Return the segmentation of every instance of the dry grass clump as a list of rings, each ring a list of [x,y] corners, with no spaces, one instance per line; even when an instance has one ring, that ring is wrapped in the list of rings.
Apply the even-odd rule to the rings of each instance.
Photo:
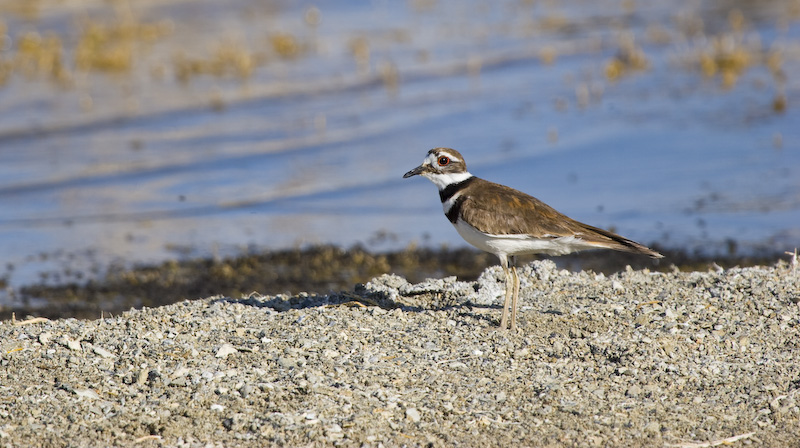
[[[745,72],[754,66],[763,65],[767,67],[777,83],[782,86],[785,76],[783,69],[783,57],[779,49],[768,50],[763,47],[760,37],[756,34],[747,32],[747,24],[743,14],[738,10],[732,10],[728,17],[729,31],[713,36],[702,35],[694,40],[695,46],[677,57],[683,64],[700,71],[706,78],[719,80],[723,88],[728,89],[734,87]],[[778,101],[776,106],[781,107]]]
[[[606,77],[610,80],[616,80],[626,75],[641,71],[647,70],[650,66],[649,61],[641,47],[636,44],[633,34],[627,33],[621,36],[619,40],[619,49],[614,57],[606,64],[605,71]]]
[[[269,41],[275,54],[284,59],[291,59],[296,57],[306,51],[306,45],[302,44],[299,39],[292,35],[287,33],[276,33],[269,36]]]
[[[369,40],[364,36],[359,36],[350,40],[349,47],[352,56],[356,62],[358,69],[360,73],[368,73],[371,55],[371,50]]]
[[[8,36],[5,24],[0,21],[0,50],[7,47],[6,53],[0,52],[0,87],[16,74],[29,78],[51,80],[63,86],[70,86],[74,71],[112,73],[129,73],[150,45],[156,44],[172,33],[175,27],[174,23],[168,20],[153,22],[138,21],[130,12],[121,11],[117,18],[106,22],[90,19],[84,19],[78,23],[77,41],[73,48],[65,48],[65,38],[52,33],[43,35],[34,31],[28,31],[15,36]],[[294,59],[308,52],[311,46],[292,34],[277,32],[267,36],[255,51],[246,45],[231,39],[225,40],[205,55],[194,57],[179,53],[172,60],[175,76],[180,82],[187,82],[194,76],[204,75],[248,79],[257,67],[264,64],[268,59]],[[162,65],[153,73],[164,73]]]
[[[75,62],[76,68],[86,71],[117,72],[124,72],[130,70],[133,66],[136,48],[140,44],[147,44],[155,42],[171,33],[173,26],[171,22],[143,23],[130,18],[126,18],[109,24],[92,21],[85,22],[81,27],[81,34],[75,50]]]
[[[178,80],[185,83],[195,76],[202,75],[209,75],[219,77],[236,77],[242,79],[246,79],[250,77],[257,66],[263,62],[264,56],[251,51],[244,45],[231,42],[227,42],[218,46],[209,57],[202,58],[191,58],[181,54],[176,55],[174,59],[175,73]]]
[[[61,36],[51,33],[41,34],[35,31],[26,31],[14,36],[8,36],[6,25],[0,22],[0,49],[8,48],[7,56],[3,58],[0,52],[0,85],[4,84],[15,74],[31,79],[41,79],[50,80],[62,86],[71,85],[73,71],[78,70],[86,72],[127,72],[133,67],[137,47],[141,44],[155,42],[172,31],[172,22],[144,23],[127,17],[107,24],[89,20],[84,21],[81,25],[78,40],[74,50],[65,49],[64,40]],[[74,65],[70,64],[69,53],[74,53]]]
[[[248,45],[230,40],[218,45],[208,56],[190,57],[182,53],[177,54],[173,60],[176,77],[180,82],[186,83],[196,76],[207,75],[218,77],[233,77],[241,79],[248,79],[257,68],[270,60],[284,59],[289,60],[297,58],[309,51],[310,46],[291,34],[278,32],[268,36],[265,43],[254,50],[250,49]]]
[[[66,83],[70,78],[68,70],[64,62],[62,40],[54,35],[42,36],[35,32],[27,32],[17,38],[16,52],[10,61],[4,62],[6,76],[10,76],[12,72],[17,72],[28,78],[45,77],[61,83]]]
[[[35,20],[39,17],[41,9],[44,7],[41,0],[23,0],[11,1],[8,0],[0,2],[0,15],[14,15],[29,21]]]
[[[719,77],[723,87],[730,88],[734,86],[741,75],[759,59],[760,46],[753,42],[748,42],[741,35],[727,34],[709,39],[708,44],[699,49],[696,62],[703,75],[709,78]]]
[[[787,74],[784,69],[785,56],[780,41],[774,42],[770,48],[766,48],[758,34],[748,30],[748,24],[742,11],[735,9],[728,14],[728,29],[716,35],[709,36],[704,33],[705,25],[699,17],[693,17],[692,36],[691,45],[681,49],[675,58],[678,64],[701,73],[705,78],[719,82],[722,89],[730,89],[736,86],[744,75],[753,67],[765,67],[771,76],[775,91],[770,108],[777,113],[783,113],[788,106],[785,88]]]

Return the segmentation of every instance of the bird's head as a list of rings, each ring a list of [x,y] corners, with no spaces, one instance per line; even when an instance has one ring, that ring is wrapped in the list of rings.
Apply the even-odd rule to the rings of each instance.
[[[456,150],[449,148],[435,148],[430,150],[422,164],[404,174],[404,178],[420,175],[429,179],[441,189],[451,184],[460,182],[472,176],[467,170],[465,162],[462,155]]]

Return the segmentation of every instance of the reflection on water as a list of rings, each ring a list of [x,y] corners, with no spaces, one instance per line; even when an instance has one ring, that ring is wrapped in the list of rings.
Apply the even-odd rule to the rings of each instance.
[[[679,7],[622,2],[395,2],[302,4],[237,0],[222,5],[211,0],[107,3],[38,0],[23,8],[0,7],[0,251],[14,283],[37,280],[36,272],[66,265],[86,274],[84,264],[153,261],[173,256],[175,246],[199,253],[229,254],[250,246],[277,248],[309,243],[370,244],[373,250],[395,249],[411,243],[464,245],[442,215],[434,189],[426,182],[400,179],[433,146],[452,146],[464,153],[474,174],[529,192],[578,220],[614,229],[635,240],[669,247],[723,251],[731,239],[741,248],[791,249],[800,243],[800,116],[797,111],[800,59],[800,11],[795,2],[700,1]]]

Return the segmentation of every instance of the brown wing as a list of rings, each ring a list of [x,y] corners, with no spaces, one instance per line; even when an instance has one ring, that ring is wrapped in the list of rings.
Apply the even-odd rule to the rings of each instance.
[[[663,256],[640,244],[615,234],[574,220],[562,214],[536,198],[511,188],[484,180],[479,179],[471,188],[469,196],[462,206],[461,212],[465,219],[482,232],[497,234],[524,234],[539,238],[553,238],[575,236],[589,244],[598,247],[643,254],[658,258]]]

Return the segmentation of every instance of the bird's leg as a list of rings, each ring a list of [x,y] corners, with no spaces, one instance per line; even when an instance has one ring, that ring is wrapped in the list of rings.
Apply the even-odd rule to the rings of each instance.
[[[510,261],[511,267],[511,271],[513,279],[513,288],[511,310],[511,318],[510,329],[515,331],[516,326],[519,290],[520,290],[520,280],[516,268],[516,257],[511,257]]]
[[[509,307],[511,303],[512,295],[512,279],[511,274],[508,267],[508,259],[504,256],[500,256],[501,265],[504,271],[505,275],[505,287],[506,291],[505,298],[501,320],[500,327],[502,329],[506,329],[508,326],[509,311]]]

